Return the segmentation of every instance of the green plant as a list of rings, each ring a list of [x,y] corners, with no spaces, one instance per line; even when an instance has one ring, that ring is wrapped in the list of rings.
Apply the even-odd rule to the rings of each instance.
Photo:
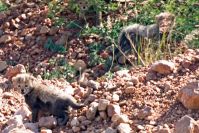
[[[64,58],[60,58],[62,59],[56,59],[58,60],[52,59],[50,59],[49,62],[52,67],[53,65],[53,69],[50,71],[46,71],[43,75],[42,77],[45,79],[63,78],[68,80],[67,81],[71,82],[75,80],[75,77],[77,73],[77,70],[72,66],[68,64]]]
[[[0,2],[0,12],[5,11],[8,9],[7,5],[1,1]]]
[[[66,52],[66,48],[60,44],[55,44],[51,38],[48,38],[45,44],[44,43],[44,48],[50,50],[52,52],[65,53]]]

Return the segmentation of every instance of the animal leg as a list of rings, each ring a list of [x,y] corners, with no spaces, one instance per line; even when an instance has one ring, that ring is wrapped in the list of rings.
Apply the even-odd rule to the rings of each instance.
[[[32,109],[32,122],[35,123],[37,121],[38,115],[39,110],[36,108],[34,109]]]

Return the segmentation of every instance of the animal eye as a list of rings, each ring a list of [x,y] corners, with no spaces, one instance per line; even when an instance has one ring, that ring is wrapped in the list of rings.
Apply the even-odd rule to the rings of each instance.
[[[21,86],[22,85],[18,85],[19,89]]]
[[[28,87],[28,85],[25,85],[25,87]]]

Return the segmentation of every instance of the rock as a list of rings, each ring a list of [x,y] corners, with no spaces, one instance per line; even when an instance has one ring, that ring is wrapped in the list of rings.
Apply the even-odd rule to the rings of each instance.
[[[80,130],[80,127],[74,127],[76,126],[72,127],[73,132],[78,133],[76,132],[80,132],[81,128]]]
[[[108,127],[105,131],[105,133],[117,133],[117,130],[113,129],[112,127]]]
[[[191,82],[189,83],[180,90],[178,94],[178,99],[186,108],[191,109],[199,109],[199,81],[194,81],[196,82]]]
[[[65,35],[65,34],[61,36],[55,43],[55,44],[60,45],[64,45],[64,47],[67,43],[68,39],[68,35]]]
[[[12,40],[10,35],[4,35],[0,37],[0,44],[3,43],[7,43],[11,41]]]
[[[79,126],[80,122],[79,124],[79,121],[77,117],[74,117],[71,122],[70,124],[72,127],[75,126]]]
[[[34,133],[38,133],[39,132],[38,129],[38,124],[34,123],[25,123],[24,125],[26,129],[28,129],[34,132]]]
[[[135,76],[131,77],[131,78],[130,82],[131,80],[135,86],[136,85],[140,82],[139,81],[138,77],[133,77]]]
[[[161,74],[168,74],[172,73],[175,68],[175,64],[173,62],[165,60],[160,60],[151,65],[150,70],[157,72]]]
[[[87,119],[91,120],[95,119],[96,113],[97,113],[98,103],[94,102],[93,101],[90,105],[90,108],[87,110],[86,115]]]
[[[115,125],[119,125],[121,123],[128,123],[129,121],[128,116],[124,114],[119,114],[121,115],[117,114],[114,114],[111,119],[111,120]]]
[[[8,66],[6,61],[0,61],[0,72],[1,72],[7,68]]]
[[[121,71],[117,71],[116,74],[117,76],[122,77],[130,77],[129,70],[119,70]]]
[[[109,117],[111,117],[115,114],[120,114],[121,110],[120,111],[120,106],[115,104],[109,104],[107,108],[107,113]]]
[[[136,89],[136,87],[132,86],[128,86],[130,87],[125,88],[124,92],[127,94],[131,94],[135,93]]]
[[[8,67],[8,68],[6,72],[5,77],[6,77],[10,80],[12,80],[10,79],[18,74],[22,73],[26,73],[26,70],[24,66],[25,65],[19,64],[15,66],[12,66]]]
[[[120,123],[117,127],[118,132],[121,133],[131,133],[132,130],[129,124],[124,123]]]
[[[64,92],[68,94],[69,95],[74,95],[75,93],[74,94],[75,90],[71,85],[67,85],[64,90]]]
[[[43,127],[51,129],[55,127],[57,125],[57,121],[54,117],[50,116],[48,117],[41,117],[39,120],[39,124],[38,122],[39,126],[39,127]]]
[[[22,107],[17,110],[14,114],[15,115],[21,115],[23,119],[27,117],[29,118],[31,115],[32,114],[28,107],[25,105],[22,106]]]
[[[84,116],[79,116],[78,119],[78,121],[82,122],[86,120],[86,117]]]
[[[119,95],[118,95],[114,93],[112,97],[112,101],[117,102],[119,101]]]
[[[52,133],[52,130],[48,129],[41,129],[40,133]]]
[[[118,63],[121,64],[125,64],[126,62],[126,57],[122,55],[118,58]]]
[[[33,132],[30,130],[23,128],[15,128],[11,130],[10,129],[9,133],[34,133],[36,132]],[[3,133],[7,133],[9,132],[1,132]]]
[[[59,28],[57,27],[52,27],[49,32],[49,35],[54,35],[58,32]]]
[[[144,119],[149,116],[152,115],[153,111],[151,107],[145,107],[145,108],[139,111],[137,115],[138,118],[140,119]]]
[[[91,124],[93,122],[89,120],[84,120],[84,122],[83,120],[81,124],[85,126],[87,126]]]
[[[197,122],[192,118],[187,115],[184,116],[179,120],[175,123],[174,129],[174,133],[199,133],[199,126]]]
[[[11,92],[6,92],[4,93],[3,94],[3,98],[9,99],[10,98],[14,96]]]
[[[111,102],[105,99],[101,99],[99,100],[98,109],[100,111],[104,111],[108,108],[107,107],[110,103]]]
[[[82,72],[82,71],[86,69],[87,65],[86,64],[83,60],[78,60],[74,65],[75,69]]]
[[[14,116],[8,120],[6,124],[9,125],[5,128],[4,129],[3,131],[2,129],[2,133],[9,133],[7,132],[12,133],[21,133],[17,131],[20,130],[22,130],[20,131],[26,130],[24,125],[23,124],[22,116],[20,115],[16,115]],[[24,133],[23,131],[22,133]]]
[[[99,114],[102,119],[106,120],[107,119],[107,115],[105,111],[100,111]]]
[[[156,133],[171,133],[170,129],[168,128],[164,128],[160,129],[158,129],[158,130],[154,132]]]
[[[87,83],[88,86],[96,90],[98,90],[100,87],[100,83],[97,82],[93,80],[89,80]]]
[[[45,34],[49,32],[51,30],[47,27],[49,26],[42,26],[40,30],[40,34]]]

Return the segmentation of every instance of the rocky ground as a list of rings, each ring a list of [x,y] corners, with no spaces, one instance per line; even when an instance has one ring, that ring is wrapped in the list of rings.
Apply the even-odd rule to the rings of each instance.
[[[60,133],[80,132],[85,133],[114,133],[118,132],[123,133],[137,132],[142,133],[169,133],[173,132],[180,133],[194,133],[199,132],[199,116],[197,110],[199,107],[199,96],[198,92],[199,86],[199,49],[188,49],[182,54],[177,55],[172,60],[166,61],[167,60],[158,61],[146,67],[133,67],[128,70],[115,71],[113,77],[109,78],[105,76],[97,77],[92,71],[83,73],[80,79],[76,82],[70,83],[63,79],[42,80],[41,76],[46,69],[50,70],[53,68],[46,62],[50,58],[56,58],[63,57],[77,68],[86,69],[88,58],[86,44],[94,40],[99,41],[96,36],[84,40],[72,39],[77,31],[65,28],[57,28],[52,26],[51,20],[47,18],[48,6],[39,5],[35,2],[27,2],[20,1],[17,5],[12,7],[11,10],[0,14],[0,60],[0,127],[0,131],[4,133],[21,133],[25,132]],[[66,93],[73,95],[79,102],[84,102],[87,106],[82,109],[75,111],[71,110],[69,122],[63,127],[58,126],[55,118],[51,116],[40,115],[38,123],[30,123],[31,113],[25,103],[22,95],[17,92],[10,81],[12,77],[19,73],[23,73],[28,71],[35,74],[40,81],[45,84],[54,86],[62,90]],[[43,48],[43,45],[49,36],[58,44],[70,45],[67,54],[62,55],[50,52]],[[68,11],[64,13],[71,19],[76,19],[76,16]],[[92,70],[101,70],[99,65]],[[94,74],[91,77],[90,73]]]

